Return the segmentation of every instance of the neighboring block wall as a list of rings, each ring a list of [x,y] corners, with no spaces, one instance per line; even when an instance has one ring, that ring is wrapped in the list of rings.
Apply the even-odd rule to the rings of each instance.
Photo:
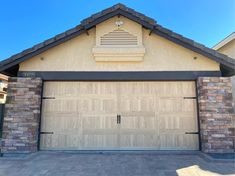
[[[232,86],[230,78],[220,77],[202,77],[198,79],[197,85],[198,89],[199,115],[202,151],[208,153],[229,153],[234,152],[234,146],[235,132],[234,121],[235,115],[234,117],[233,111]]]
[[[3,130],[2,153],[28,153],[37,151],[38,137],[38,132],[40,116],[41,93],[42,87],[42,82],[40,78],[9,78],[8,90],[7,101],[5,107]]]

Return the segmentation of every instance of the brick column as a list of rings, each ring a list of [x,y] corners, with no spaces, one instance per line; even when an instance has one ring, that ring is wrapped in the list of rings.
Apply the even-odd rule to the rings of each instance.
[[[42,84],[42,80],[39,78],[14,78],[9,79],[6,103],[5,108],[3,127],[2,145],[2,149],[1,149],[3,153],[28,153],[37,151],[38,137],[38,133],[40,117],[41,94]]]
[[[199,77],[197,83],[198,92],[199,114],[200,130],[202,151],[206,153],[230,153],[234,152],[234,148],[235,130],[234,123],[235,117],[233,113],[233,107],[232,88],[231,79],[223,77]]]

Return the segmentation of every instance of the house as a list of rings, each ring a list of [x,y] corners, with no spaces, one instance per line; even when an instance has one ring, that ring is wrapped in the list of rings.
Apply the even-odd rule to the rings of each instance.
[[[41,150],[201,150],[207,153],[229,153],[234,152],[234,129],[231,121],[233,109],[232,104],[231,81],[228,76],[234,75],[235,60],[173,32],[159,25],[155,20],[121,4],[118,4],[95,14],[84,20],[77,26],[11,57],[0,63],[0,71],[10,76],[8,88],[8,94],[4,117],[2,151],[4,153],[29,153]]]
[[[232,33],[227,37],[214,46],[213,49],[216,50],[221,53],[225,54],[234,59],[235,59],[235,32]],[[233,89],[234,105],[235,107],[235,76],[233,76],[232,79]]]

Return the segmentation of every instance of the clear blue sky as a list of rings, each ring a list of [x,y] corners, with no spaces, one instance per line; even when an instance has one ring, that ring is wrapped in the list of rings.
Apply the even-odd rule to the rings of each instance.
[[[32,46],[79,24],[81,20],[95,13],[113,5],[119,2],[124,4],[144,14],[153,18],[161,25],[207,46],[211,47],[229,34],[235,31],[235,0],[119,0],[121,1],[113,0],[37,0],[0,0],[0,60],[4,59]]]

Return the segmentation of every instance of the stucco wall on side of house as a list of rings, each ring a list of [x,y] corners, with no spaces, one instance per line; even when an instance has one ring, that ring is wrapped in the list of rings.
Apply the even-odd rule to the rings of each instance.
[[[234,39],[222,47],[217,50],[218,51],[221,53],[225,54],[235,59],[235,39]]]
[[[219,64],[212,60],[192,51],[174,43],[166,39],[154,34],[149,35],[150,31],[141,27],[142,31],[142,36],[140,36],[143,40],[143,45],[146,50],[143,61],[123,62],[96,62],[94,58],[92,52],[92,48],[96,47],[96,29],[94,28],[88,31],[89,35],[83,34],[77,37],[55,47],[48,50],[43,53],[28,60],[20,64],[20,71],[185,71],[220,71]],[[110,24],[115,23],[116,18],[112,18],[113,21],[104,22],[100,25]],[[123,18],[121,19],[124,20],[124,26],[128,24],[133,22],[127,19]],[[140,29],[136,26],[135,26],[136,30]],[[137,35],[139,32],[134,33]],[[195,56],[198,59],[194,59]]]

